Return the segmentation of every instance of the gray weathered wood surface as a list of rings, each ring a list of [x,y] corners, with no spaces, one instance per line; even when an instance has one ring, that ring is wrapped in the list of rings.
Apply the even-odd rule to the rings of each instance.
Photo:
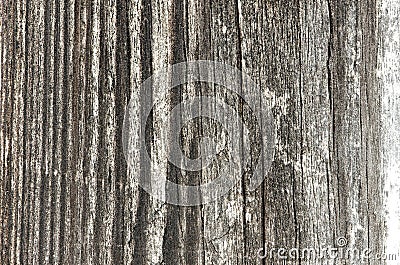
[[[270,0],[137,0],[2,0],[0,28],[1,61],[0,102],[0,264],[368,264],[354,259],[344,261],[292,260],[285,262],[274,257],[260,260],[257,255],[259,248],[269,249],[274,247],[301,248],[336,246],[338,238],[345,237],[349,246],[361,249],[368,247],[375,253],[399,251],[399,215],[400,67],[400,4],[394,0],[337,1],[327,0],[298,1]],[[277,142],[272,167],[264,172],[266,180],[255,192],[248,191],[243,181],[233,188],[229,194],[210,204],[188,207],[169,205],[155,199],[138,187],[133,171],[146,171],[150,165],[138,164],[128,167],[122,149],[122,127],[125,109],[131,98],[139,98],[140,84],[154,72],[175,63],[199,59],[221,61],[238,68],[251,77],[270,96],[277,128]],[[169,170],[169,178],[179,183],[196,184],[209,181],[197,173],[190,174]],[[172,97],[177,101],[203,93],[209,86],[205,84],[188,84]],[[183,136],[184,152],[198,154],[195,143],[199,128],[193,126]],[[384,264],[384,261],[370,260],[369,264]]]

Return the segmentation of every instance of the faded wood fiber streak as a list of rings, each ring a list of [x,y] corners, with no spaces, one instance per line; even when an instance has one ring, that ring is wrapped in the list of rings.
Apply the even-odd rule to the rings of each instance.
[[[396,201],[400,200],[399,123],[400,2],[393,0],[338,1],[326,0],[234,0],[137,0],[1,0],[0,61],[0,264],[310,264],[387,264],[379,260],[281,260],[276,256],[259,259],[259,248],[304,248],[336,246],[338,238],[345,237],[349,247],[368,248],[375,253],[399,251],[400,211]],[[157,170],[168,172],[168,180],[187,185],[197,185],[211,180],[212,168],[200,173],[182,172],[165,161],[158,167],[146,162],[128,165],[123,154],[122,134],[125,108],[131,98],[140,100],[140,84],[155,72],[175,63],[195,60],[211,60],[224,62],[241,70],[263,89],[255,93],[268,97],[270,106],[258,105],[260,109],[271,107],[278,132],[272,168],[264,168],[265,181],[254,192],[247,189],[245,176],[228,194],[214,202],[200,206],[185,207],[166,204],[152,197],[138,186],[134,173],[144,177]],[[191,124],[182,135],[183,152],[195,158],[200,152],[197,139],[205,131],[212,129],[212,124],[203,123],[200,127]],[[208,83],[188,83],[171,95],[172,103],[218,90]],[[156,137],[161,131],[160,124],[154,123],[150,135]],[[153,115],[167,120],[164,109],[155,109]],[[160,143],[160,157],[168,152],[168,143]],[[139,124],[142,101],[138,102],[136,120]],[[242,135],[234,141],[247,142],[246,136]],[[160,92],[154,87],[153,95]]]

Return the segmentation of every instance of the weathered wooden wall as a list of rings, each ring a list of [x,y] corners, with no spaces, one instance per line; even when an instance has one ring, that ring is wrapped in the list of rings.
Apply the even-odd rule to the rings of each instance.
[[[257,255],[259,248],[286,247],[302,248],[335,245],[338,237],[346,237],[349,246],[368,247],[377,253],[387,249],[398,252],[399,207],[392,203],[399,200],[399,120],[400,4],[394,0],[337,1],[327,0],[235,0],[137,0],[1,0],[0,5],[1,14],[0,149],[0,264],[279,264],[283,261],[268,257],[261,261]],[[131,98],[139,98],[140,84],[154,72],[175,63],[201,59],[223,61],[247,73],[271,98],[277,133],[274,161],[262,185],[252,193],[242,181],[227,195],[212,203],[200,206],[184,207],[166,204],[153,198],[138,186],[133,173],[146,171],[150,165],[139,163],[128,168],[122,149],[122,127],[125,109]],[[182,183],[198,184],[201,175],[168,170],[170,179]],[[184,86],[172,99],[178,100],[200,94],[207,88],[206,84]],[[346,261],[292,260],[285,264],[365,264],[350,259]],[[199,153],[194,144],[198,129],[192,126],[185,137],[187,153]],[[374,259],[370,264],[385,264]]]

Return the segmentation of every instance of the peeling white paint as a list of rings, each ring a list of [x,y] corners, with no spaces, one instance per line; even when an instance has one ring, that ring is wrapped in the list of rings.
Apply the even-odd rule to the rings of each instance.
[[[400,80],[399,76],[400,66],[400,45],[399,41],[400,27],[400,1],[384,0],[380,6],[378,23],[381,25],[381,36],[383,36],[383,46],[378,55],[378,75],[382,88],[383,99],[382,100],[382,112],[383,140],[382,171],[385,183],[384,190],[385,218],[387,229],[387,234],[385,248],[386,254],[395,254],[399,253],[400,247],[400,241],[397,239],[400,234],[400,209],[399,205],[400,197],[400,97]],[[387,264],[398,264],[397,261],[387,261]]]

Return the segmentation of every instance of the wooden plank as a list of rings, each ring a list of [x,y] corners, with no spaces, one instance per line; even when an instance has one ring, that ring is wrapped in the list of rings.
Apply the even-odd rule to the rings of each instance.
[[[356,257],[339,260],[305,259],[298,257],[285,260],[269,253],[275,248],[304,248],[338,246],[340,237],[346,241],[346,248],[369,249],[374,253],[397,253],[399,249],[395,236],[399,229],[398,198],[398,79],[398,5],[396,1],[354,0],[277,1],[245,0],[230,1],[160,0],[122,1],[102,0],[5,0],[0,3],[0,163],[0,264],[360,264]],[[239,81],[237,94],[251,100],[251,113],[240,97],[218,85],[202,82],[184,84],[172,89],[163,105],[158,102],[167,84],[174,80],[170,74],[164,83],[146,92],[141,85],[146,79],[176,63],[208,59],[222,62],[242,72],[240,77],[224,77],[226,82]],[[228,193],[207,204],[183,206],[184,199],[196,195],[177,191],[182,196],[176,205],[164,202],[160,197],[172,198],[177,195],[156,188],[155,184],[165,187],[167,181],[152,182],[152,194],[140,185],[141,181],[160,178],[182,185],[198,185],[213,182],[220,174],[235,175],[241,167],[248,171],[247,157],[258,150],[263,150],[258,161],[251,160],[250,167],[258,163],[265,181],[253,191],[250,186],[251,174],[244,174]],[[188,170],[186,160],[180,157],[177,166],[167,161],[174,149],[165,132],[171,135],[180,133],[181,152],[190,158],[201,157],[202,166],[207,163],[204,155],[217,149],[222,145],[238,147],[241,157],[220,156],[213,164],[196,171]],[[250,146],[253,135],[248,130],[259,126],[262,133],[270,126],[269,113],[276,124],[276,139],[273,161],[268,160],[266,145]],[[220,124],[205,118],[191,120],[190,111],[171,118],[172,107],[201,96],[214,98],[210,102],[197,101],[197,110],[213,113]],[[142,117],[149,106],[154,106],[146,137],[150,154],[142,152],[142,125],[148,117]],[[256,121],[250,118],[252,113],[260,113]],[[251,88],[248,76],[259,87]],[[369,264],[384,264],[383,261],[370,260]],[[226,115],[229,109],[236,111],[233,117]],[[215,69],[209,68],[209,75],[216,75]],[[226,105],[218,110],[221,98]],[[223,130],[224,122],[230,125],[229,130]],[[130,120],[124,118],[128,109]],[[175,128],[181,121],[184,127]]]

